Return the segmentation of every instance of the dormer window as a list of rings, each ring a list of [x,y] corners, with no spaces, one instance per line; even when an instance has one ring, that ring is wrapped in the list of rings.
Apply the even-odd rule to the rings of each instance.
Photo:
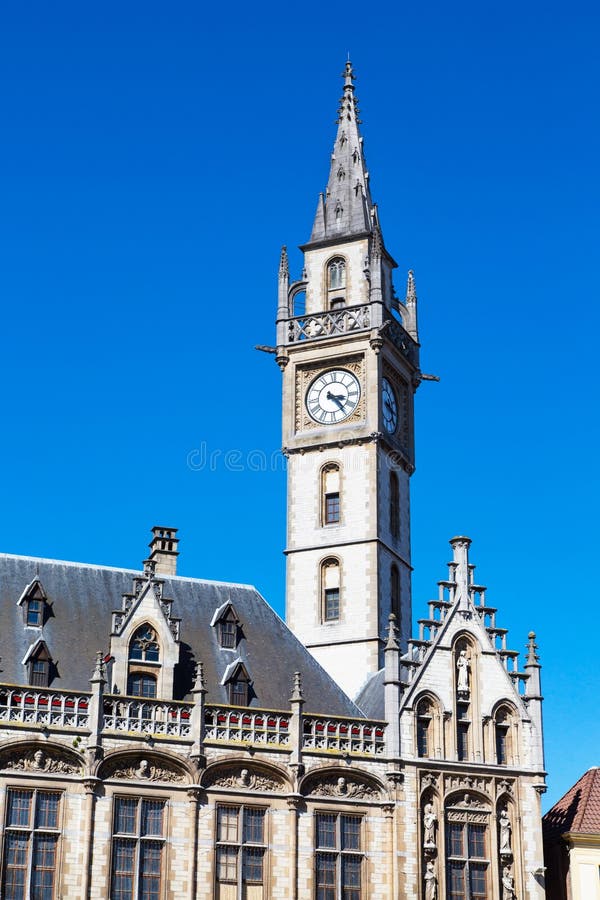
[[[146,624],[136,630],[131,641],[129,651],[129,659],[147,662],[158,662],[160,655],[159,644],[155,630],[150,625]]]
[[[24,621],[27,626],[40,628],[44,625],[49,609],[47,597],[39,578],[36,577],[25,589],[18,602],[23,607]]]
[[[48,647],[44,641],[40,639],[31,646],[22,663],[27,667],[27,681],[31,686],[42,687],[48,687],[50,683],[52,674],[53,664],[52,658]]]
[[[228,703],[234,706],[248,706],[250,701],[251,679],[249,674],[243,662],[239,658],[228,666],[224,675],[221,683],[226,685],[228,694]]]
[[[26,624],[30,626],[36,626],[40,627],[43,623],[43,601],[36,599],[31,599],[27,601],[26,608]]]
[[[240,621],[235,609],[231,603],[226,603],[215,611],[210,626],[215,627],[220,648],[232,650],[236,649],[239,642],[240,632]]]

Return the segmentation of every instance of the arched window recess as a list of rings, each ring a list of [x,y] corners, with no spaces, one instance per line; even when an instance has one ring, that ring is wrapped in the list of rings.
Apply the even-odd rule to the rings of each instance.
[[[156,663],[160,662],[160,648],[157,635],[155,630],[150,624],[146,623],[136,629],[131,639],[129,646],[129,660]]]
[[[340,621],[341,615],[340,567],[338,558],[328,558],[321,563],[320,581],[321,585],[321,617],[323,622],[328,623]]]
[[[346,286],[346,262],[344,258],[340,257],[335,257],[328,262],[327,269],[327,285],[328,291],[344,289]]]

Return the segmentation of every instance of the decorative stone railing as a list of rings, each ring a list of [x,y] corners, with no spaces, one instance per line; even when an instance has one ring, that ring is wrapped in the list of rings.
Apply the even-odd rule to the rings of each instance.
[[[224,706],[207,705],[205,709],[205,741],[210,742],[248,744],[261,746],[284,747],[290,746],[290,715],[284,712],[255,709],[246,709]]]
[[[166,701],[118,695],[104,695],[103,701],[104,732],[128,733],[179,738],[188,738],[191,733],[191,717],[193,704],[177,701]]]
[[[382,757],[385,753],[385,723],[380,721],[320,716],[300,713],[210,704],[154,699],[111,694],[90,693],[31,688],[26,686],[0,684],[0,727],[80,729],[96,735],[91,741],[100,742],[102,737],[124,737],[135,735],[164,738],[168,740],[224,745],[245,745],[291,753],[305,752]],[[200,735],[202,721],[205,727]]]
[[[394,319],[390,319],[386,327],[386,333],[390,338],[398,350],[418,369],[418,347],[417,345],[399,322]]]
[[[366,329],[370,328],[371,318],[369,304],[347,307],[335,310],[295,317],[288,321],[288,343],[295,343],[299,341],[314,340]]]
[[[306,715],[303,718],[303,738],[302,742],[303,750],[325,751],[343,754],[356,754],[374,757],[383,756],[385,752],[385,723],[376,721],[345,719],[333,717],[322,717]]]
[[[0,724],[9,725],[40,726],[62,728],[87,728],[89,723],[89,705],[90,695],[76,692],[55,691],[8,685],[1,685],[0,690]]]

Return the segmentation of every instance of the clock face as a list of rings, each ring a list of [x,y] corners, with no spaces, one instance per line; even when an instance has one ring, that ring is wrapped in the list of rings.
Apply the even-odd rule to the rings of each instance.
[[[392,433],[396,430],[398,422],[398,407],[395,393],[388,379],[384,377],[382,381],[382,403],[383,423],[385,428],[388,433]]]
[[[341,369],[332,369],[318,376],[309,386],[306,396],[306,406],[309,414],[313,420],[325,425],[336,424],[346,419],[357,407],[360,397],[360,385],[358,379],[349,371]]]

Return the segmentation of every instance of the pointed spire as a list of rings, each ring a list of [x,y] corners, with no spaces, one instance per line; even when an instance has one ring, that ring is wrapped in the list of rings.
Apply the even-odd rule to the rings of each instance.
[[[279,275],[280,279],[288,280],[289,276],[289,264],[288,260],[287,249],[285,245],[283,245],[281,251],[279,270]]]
[[[407,312],[406,323],[406,331],[418,342],[417,311],[417,295],[413,269],[408,271],[405,306]]]
[[[371,233],[373,229],[372,216],[373,205],[369,187],[369,179],[363,152],[363,141],[358,127],[360,123],[358,103],[354,93],[354,73],[352,64],[348,59],[343,74],[344,86],[337,117],[338,130],[331,159],[329,179],[325,196],[320,197],[309,244],[358,234]]]

